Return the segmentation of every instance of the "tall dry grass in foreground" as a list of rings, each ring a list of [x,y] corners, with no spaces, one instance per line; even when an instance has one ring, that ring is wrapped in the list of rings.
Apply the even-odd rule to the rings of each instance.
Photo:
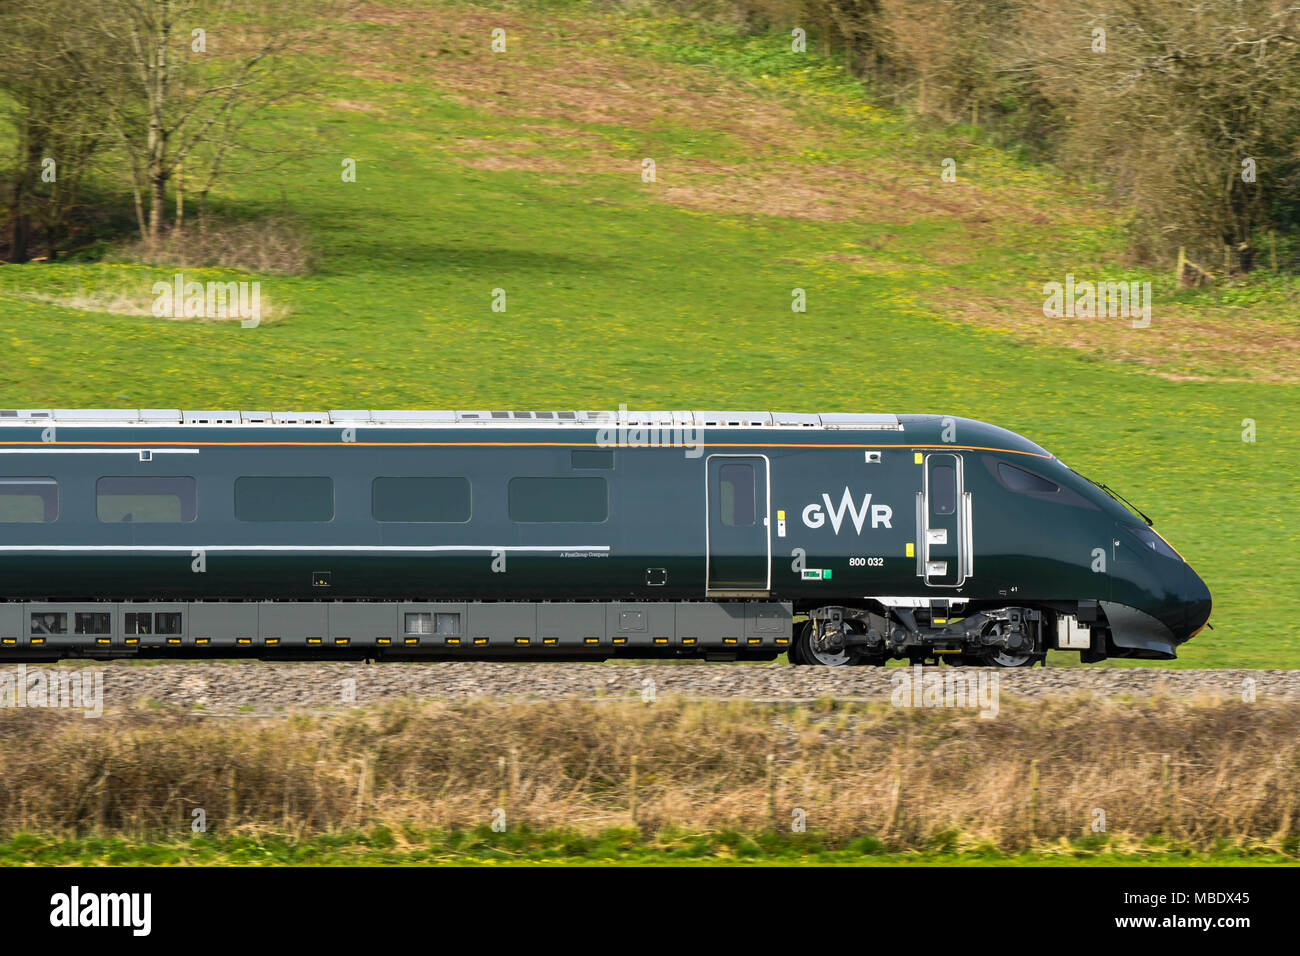
[[[1220,839],[1279,843],[1296,834],[1295,810],[1300,773],[1300,703],[1118,702],[1080,698],[1043,703],[1011,701],[993,721],[956,710],[910,711],[877,704],[765,705],[664,699],[652,706],[630,701],[404,703],[311,717],[219,719],[141,712],[112,714],[99,721],[53,712],[0,712],[0,830],[187,838],[195,808],[203,809],[210,832],[285,833],[298,838],[356,826],[472,827],[489,823],[493,809],[505,803],[508,824],[593,831],[629,822],[634,799],[631,768],[636,757],[635,820],[648,833],[668,825],[693,829],[789,827],[796,807],[806,811],[808,827],[837,840],[871,833],[896,848],[980,842],[1013,849],[1088,835],[1100,810],[1112,839],[1164,836],[1183,845],[1207,845]]]

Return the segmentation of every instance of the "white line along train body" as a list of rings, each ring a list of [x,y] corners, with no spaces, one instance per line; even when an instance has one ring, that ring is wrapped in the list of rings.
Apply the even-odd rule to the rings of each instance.
[[[784,652],[800,664],[880,664],[892,658],[1020,666],[1037,663],[1050,648],[1078,651],[1086,663],[1112,657],[1167,659],[1208,621],[1211,597],[1203,581],[1158,533],[1108,492],[1020,435],[977,421],[933,415],[670,412],[337,411],[325,413],[195,412],[144,410],[0,410],[0,661],[135,656],[249,656],[289,659],[601,659],[615,656],[769,660]]]

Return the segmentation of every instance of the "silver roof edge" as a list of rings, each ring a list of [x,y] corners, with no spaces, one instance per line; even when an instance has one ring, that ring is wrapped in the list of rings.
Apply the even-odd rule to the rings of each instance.
[[[823,413],[819,415],[822,426],[829,429],[903,430],[896,415],[875,413]]]
[[[369,418],[376,423],[453,423],[457,421],[458,413],[450,410],[372,410]]]
[[[315,412],[302,411],[298,412],[272,412],[272,421],[278,424],[330,424],[330,418],[327,412]]]
[[[17,421],[48,420],[53,417],[52,410],[10,409],[0,409],[0,421]]]
[[[780,426],[809,427],[817,427],[821,425],[820,415],[804,413],[774,412],[773,417],[773,424]]]
[[[185,424],[235,424],[240,422],[240,412],[236,410],[211,410],[209,411],[183,411],[181,421]]]
[[[772,424],[772,413],[768,412],[746,411],[696,411],[692,413],[695,426],[764,426]]]
[[[49,415],[57,421],[70,422],[137,422],[141,420],[139,409],[53,409]]]
[[[832,430],[905,430],[897,415],[878,413],[808,413],[741,411],[640,410],[554,410],[532,411],[483,410],[388,410],[266,411],[143,409],[0,409],[0,424],[45,422],[117,424],[140,423],[165,424],[252,424],[319,425],[348,422],[389,425],[479,424],[505,426],[522,424],[629,425],[660,427],[752,427],[821,428]]]

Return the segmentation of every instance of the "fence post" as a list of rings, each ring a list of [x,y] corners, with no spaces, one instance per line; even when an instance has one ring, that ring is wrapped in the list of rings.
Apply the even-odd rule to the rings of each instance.
[[[510,821],[508,804],[509,800],[509,777],[506,757],[502,755],[498,760],[499,779],[498,794],[498,806],[505,818],[505,827],[508,831]]]
[[[901,767],[896,770],[892,788],[890,805],[885,825],[885,835],[890,836],[896,836],[899,831],[899,822],[902,803],[903,779]]]
[[[364,822],[366,814],[367,800],[369,785],[369,754],[364,751],[361,755],[356,801],[356,811],[359,824]]]
[[[629,789],[629,810],[632,826],[637,828],[638,824],[637,788],[638,784],[638,754],[632,754],[630,760]]]
[[[767,795],[767,810],[769,829],[776,830],[776,788],[775,763],[775,755],[770,753],[766,757]]]
[[[1167,753],[1162,755],[1161,764],[1162,790],[1164,798],[1165,822],[1165,834],[1171,841],[1174,837],[1174,792],[1171,763],[1171,755]]]
[[[1030,796],[1029,817],[1029,828],[1031,841],[1036,838],[1038,830],[1039,788],[1039,774],[1038,759],[1031,759],[1029,775]]]
[[[227,784],[228,791],[227,812],[227,833],[234,829],[238,808],[237,791],[237,776],[236,767],[232,764],[229,769]]]

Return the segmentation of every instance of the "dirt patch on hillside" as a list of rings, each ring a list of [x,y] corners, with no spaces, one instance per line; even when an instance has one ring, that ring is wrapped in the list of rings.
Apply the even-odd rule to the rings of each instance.
[[[542,183],[591,188],[593,176],[642,185],[644,196],[683,208],[728,216],[767,216],[810,221],[897,225],[941,221],[945,229],[917,253],[925,261],[908,263],[868,240],[880,255],[840,264],[845,273],[944,269],[970,263],[991,242],[1021,242],[1033,248],[1068,248],[1074,231],[1114,220],[1116,209],[1075,205],[1058,214],[1063,199],[1041,183],[983,185],[966,177],[945,184],[934,156],[899,162],[818,160],[838,137],[871,135],[813,126],[792,105],[762,88],[708,69],[625,55],[607,22],[433,2],[415,9],[362,4],[352,19],[374,25],[345,34],[346,54],[356,74],[374,80],[428,83],[467,108],[513,120],[515,132],[501,138],[441,134],[428,144],[448,160],[479,171],[534,173]],[[1247,312],[1220,308],[1212,312],[1156,305],[1151,328],[1134,329],[1126,319],[1045,318],[1032,291],[1014,301],[954,285],[932,289],[927,304],[945,316],[1012,333],[1028,342],[1067,347],[1150,368],[1166,378],[1300,382],[1300,324],[1253,319]],[[505,30],[506,52],[492,52],[493,30]],[[655,181],[641,184],[645,158],[655,160]],[[366,109],[363,101],[339,101],[342,109]]]
[[[1242,381],[1290,384],[1300,382],[1300,321],[1266,320],[1251,317],[1242,310],[1225,310],[1211,320],[1179,307],[1163,307],[1157,298],[1153,303],[1150,327],[1133,328],[1133,319],[1118,317],[1047,317],[1042,312],[1043,298],[1030,293],[1013,301],[950,286],[926,303],[944,314],[986,327],[1014,332],[1017,337],[1033,343],[1070,348],[1145,367],[1163,378],[1178,381]]]
[[[656,160],[656,182],[648,185],[648,194],[676,206],[730,215],[768,215],[823,221],[863,220],[904,223],[923,218],[954,218],[973,223],[1046,221],[1037,191],[1004,189],[993,195],[970,183],[942,184],[937,168],[850,168],[805,161],[800,152],[815,149],[828,134],[800,120],[789,106],[750,85],[705,69],[626,56],[615,50],[615,37],[599,22],[527,17],[517,12],[435,5],[416,13],[367,4],[353,13],[353,19],[393,28],[348,36],[349,54],[357,72],[369,78],[388,78],[406,67],[406,78],[424,77],[464,106],[501,116],[538,121],[554,135],[550,142],[508,143],[468,139],[444,148],[462,163],[477,169],[579,174],[621,174],[640,179],[643,158]],[[655,149],[656,129],[698,130],[746,160],[730,165]],[[492,51],[492,30],[505,30],[506,53]],[[563,155],[555,155],[555,140],[564,143]]]

